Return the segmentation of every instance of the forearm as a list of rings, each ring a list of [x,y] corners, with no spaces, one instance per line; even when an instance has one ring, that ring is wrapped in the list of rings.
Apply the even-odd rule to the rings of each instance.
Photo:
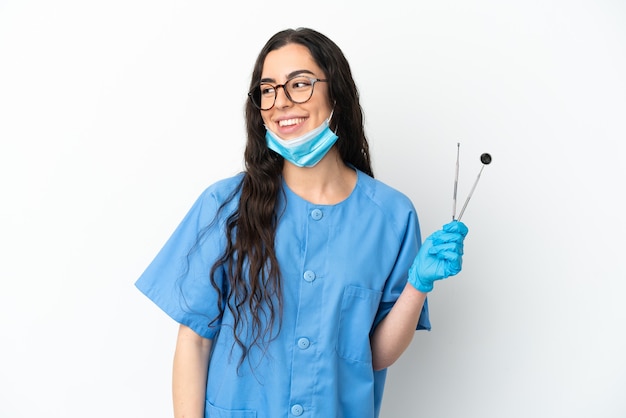
[[[411,285],[407,283],[403,291],[391,310],[383,320],[378,324],[371,338],[372,359],[374,369],[379,370],[388,367],[396,361],[406,349],[409,345],[414,335],[422,308],[425,302],[427,294],[417,290]]]
[[[211,340],[203,338],[198,335],[188,327],[181,325],[179,329],[174,358],[172,383],[174,414],[175,418],[204,418],[206,385],[211,344]]]

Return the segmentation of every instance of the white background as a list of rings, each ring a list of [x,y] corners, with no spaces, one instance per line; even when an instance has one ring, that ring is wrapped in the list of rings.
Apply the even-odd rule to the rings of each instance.
[[[0,0],[0,418],[171,417],[170,376],[176,325],[135,289],[133,284],[199,194],[208,184],[241,170],[244,141],[243,105],[253,63],[266,38],[286,27],[310,26],[332,37],[348,56],[361,94],[377,177],[410,196],[418,209],[424,237],[450,220],[456,144],[461,143],[460,201],[464,201],[481,166],[479,154],[490,151],[494,162],[486,168],[463,218],[469,229],[463,273],[437,285],[430,297],[433,331],[418,333],[405,355],[390,370],[382,418],[409,417],[443,418],[626,417],[626,289],[623,155],[626,136],[626,4],[621,1],[404,1],[233,2],[141,0],[73,1]]]

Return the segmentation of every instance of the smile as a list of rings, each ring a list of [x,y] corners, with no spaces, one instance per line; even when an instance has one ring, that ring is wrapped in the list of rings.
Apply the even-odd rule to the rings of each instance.
[[[281,127],[291,126],[296,125],[302,123],[307,119],[304,118],[295,118],[291,119],[288,119],[279,121],[278,124]]]

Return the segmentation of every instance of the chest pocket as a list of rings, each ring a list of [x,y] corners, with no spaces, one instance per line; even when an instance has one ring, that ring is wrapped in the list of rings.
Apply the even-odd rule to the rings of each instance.
[[[372,360],[370,342],[370,331],[382,296],[382,292],[354,286],[347,286],[344,291],[339,321],[336,349],[339,356],[344,359],[362,362],[371,363]]]
[[[244,410],[235,410],[237,411],[221,409],[215,406],[208,402],[206,402],[205,414],[205,418],[256,418],[257,416],[256,411]]]

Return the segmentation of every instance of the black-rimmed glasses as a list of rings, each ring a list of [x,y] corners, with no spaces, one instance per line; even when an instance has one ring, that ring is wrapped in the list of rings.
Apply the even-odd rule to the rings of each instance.
[[[259,86],[251,90],[248,94],[254,106],[261,110],[270,110],[274,105],[276,100],[278,88],[282,88],[287,98],[293,103],[300,104],[307,102],[312,97],[315,83],[320,82],[326,82],[329,80],[323,79],[319,79],[302,75],[298,75],[289,79],[283,84],[275,85],[265,82],[260,83]]]

